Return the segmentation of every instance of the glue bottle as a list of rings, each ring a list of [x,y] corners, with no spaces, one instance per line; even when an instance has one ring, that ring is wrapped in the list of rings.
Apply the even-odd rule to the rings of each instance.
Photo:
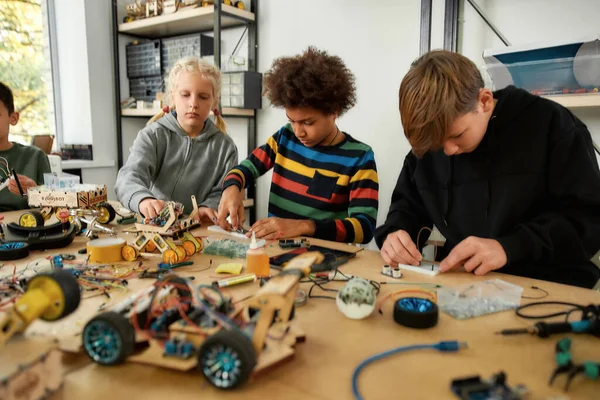
[[[258,246],[255,236],[255,232],[252,232],[252,240],[248,250],[246,254],[246,265],[247,273],[253,273],[259,278],[264,278],[270,276],[270,267],[269,258],[265,251],[263,247]]]

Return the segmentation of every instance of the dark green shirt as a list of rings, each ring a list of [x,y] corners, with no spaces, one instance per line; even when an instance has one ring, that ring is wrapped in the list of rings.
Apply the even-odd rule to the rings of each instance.
[[[0,157],[4,157],[7,161],[10,169],[14,169],[17,174],[26,176],[32,179],[41,186],[44,182],[43,174],[51,172],[49,160],[45,153],[37,147],[33,146],[24,146],[18,143],[13,142],[13,146],[8,150],[0,151]],[[6,188],[0,192],[0,211],[10,211],[30,208],[26,198],[13,194]],[[5,180],[6,176],[0,171],[0,176]],[[5,167],[2,163],[0,168],[5,169]]]

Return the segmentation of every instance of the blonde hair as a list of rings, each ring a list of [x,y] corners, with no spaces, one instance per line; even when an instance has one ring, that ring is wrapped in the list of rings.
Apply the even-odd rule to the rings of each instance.
[[[421,157],[428,151],[441,148],[451,126],[455,119],[475,109],[480,89],[484,88],[484,82],[480,73],[475,64],[463,55],[443,50],[434,50],[425,54],[415,61],[402,81],[399,92],[399,106],[404,133],[410,144],[415,155]]]
[[[221,86],[221,71],[215,66],[206,61],[196,57],[185,57],[176,62],[169,73],[166,83],[165,95],[170,99],[170,92],[176,87],[179,76],[182,71],[199,73],[202,77],[206,79],[211,83],[213,90],[213,97],[216,104],[220,98]],[[221,132],[225,133],[228,129],[215,103],[213,110],[215,117],[215,125]],[[165,115],[165,111],[161,111],[149,120],[147,125],[159,119]],[[172,105],[169,109],[174,110],[176,106]]]

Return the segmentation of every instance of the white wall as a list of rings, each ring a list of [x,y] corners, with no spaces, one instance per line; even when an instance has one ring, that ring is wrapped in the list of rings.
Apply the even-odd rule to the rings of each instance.
[[[413,60],[418,57],[419,43],[420,0],[404,1],[368,2],[360,0],[332,1],[311,0],[260,1],[259,18],[259,71],[265,72],[276,57],[300,53],[311,44],[342,58],[356,77],[357,93],[357,105],[339,120],[338,127],[356,138],[368,144],[374,149],[380,181],[380,200],[378,224],[384,222],[393,190],[409,146],[402,132],[398,108],[398,90],[400,82]],[[278,129],[287,122],[284,111],[271,108],[265,98],[262,110],[258,113],[258,143],[262,144]],[[266,217],[271,174],[258,181],[258,217]]]
[[[54,2],[56,17],[58,63],[61,95],[62,135],[62,144],[92,144],[94,162],[78,163],[72,168],[81,168],[83,183],[106,184],[109,198],[114,199],[114,185],[116,178],[116,125],[114,107],[114,76],[113,72],[111,3],[107,1],[85,0],[62,0]],[[63,169],[69,168],[68,163],[64,163]]]
[[[526,0],[505,0],[501,1],[483,0],[476,0],[488,17],[512,45],[519,45],[542,42],[576,39],[600,33],[600,0]],[[470,58],[480,66],[484,64],[481,55],[483,50],[489,48],[503,48],[503,44],[487,26],[469,4],[465,0],[463,21],[461,22],[462,44],[461,52]],[[598,108],[578,109],[572,110],[588,127],[595,142],[600,144],[600,112]]]
[[[58,70],[62,100],[61,113],[63,124],[61,144],[90,144],[92,139],[90,92],[88,83],[90,79],[88,65],[88,50],[86,28],[86,22],[84,4],[79,0],[63,0],[54,2],[55,8],[57,43],[58,61]]]

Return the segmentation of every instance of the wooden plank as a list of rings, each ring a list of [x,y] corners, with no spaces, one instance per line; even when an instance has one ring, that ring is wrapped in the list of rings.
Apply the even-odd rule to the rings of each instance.
[[[150,118],[157,114],[162,110],[158,109],[147,109],[127,108],[121,110],[121,116],[126,117],[146,117]],[[231,116],[245,116],[252,117],[255,113],[255,109],[244,109],[227,107],[223,107],[221,111],[224,117]],[[210,115],[213,115],[212,110]]]
[[[137,20],[131,22],[119,24],[118,30],[120,33],[131,34],[151,38],[180,35],[194,32],[205,31],[213,29],[213,22],[214,6],[206,6],[202,7],[181,9],[174,13],[170,14],[164,14],[159,16]],[[222,9],[221,23],[223,28],[232,27],[242,25],[247,22],[255,22],[255,16],[253,13],[223,4]],[[224,14],[227,13],[237,16],[237,18]]]
[[[600,93],[587,93],[585,94],[571,94],[559,95],[541,96],[547,99],[554,101],[568,108],[600,107]]]

